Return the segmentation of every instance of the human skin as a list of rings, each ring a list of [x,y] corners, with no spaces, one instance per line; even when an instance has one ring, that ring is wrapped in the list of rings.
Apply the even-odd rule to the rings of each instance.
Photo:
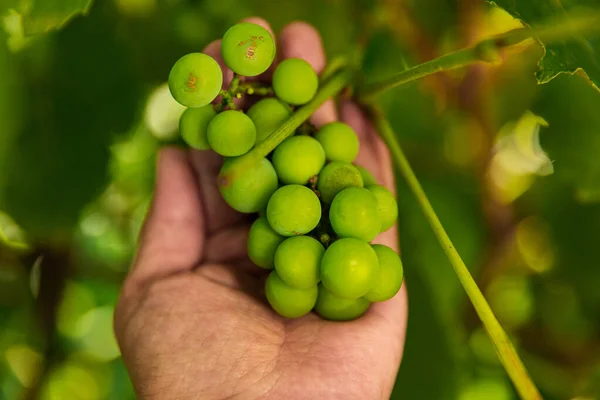
[[[122,289],[115,313],[115,332],[136,392],[140,399],[182,400],[187,399],[357,399],[364,400],[389,398],[401,360],[405,338],[407,314],[407,296],[405,284],[395,297],[388,301],[374,304],[362,318],[348,322],[325,321],[312,313],[296,320],[286,320],[271,310],[264,299],[264,281],[268,272],[253,265],[247,258],[246,245],[250,221],[248,216],[232,211],[221,198],[217,186],[217,175],[223,159],[209,151],[185,150],[171,147],[161,150],[158,156],[154,198],[141,234],[136,258]],[[360,151],[356,162],[369,169],[380,183],[394,191],[394,182],[389,153],[357,106],[343,101],[338,110],[330,100],[310,118],[316,126],[340,119],[353,127],[360,139]],[[320,37],[316,30],[305,23],[296,22],[285,26],[279,37],[279,57],[303,57],[320,73],[326,63]],[[378,236],[374,242],[387,245],[398,251],[398,240],[395,227]],[[223,65],[219,49],[220,41],[214,41],[204,51]],[[257,23],[271,30],[266,21],[250,17],[249,22]],[[225,82],[231,80],[231,71],[225,71]],[[263,76],[268,79],[271,69]]]

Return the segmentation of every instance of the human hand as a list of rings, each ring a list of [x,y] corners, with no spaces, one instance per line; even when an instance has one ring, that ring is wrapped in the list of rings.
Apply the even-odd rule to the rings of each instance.
[[[213,152],[168,148],[161,151],[158,158],[156,187],[152,206],[141,235],[138,253],[131,272],[124,284],[115,315],[115,332],[136,391],[140,399],[345,399],[386,399],[390,395],[403,352],[407,314],[407,299],[405,285],[392,300],[374,304],[362,318],[348,322],[325,321],[313,313],[295,320],[287,320],[277,315],[267,304],[262,293],[267,271],[253,265],[247,258],[246,243],[250,222],[247,217],[232,210],[222,199],[217,187],[217,176],[222,160]],[[369,169],[380,183],[394,191],[394,184],[390,158],[386,148],[356,105],[345,101],[340,105],[339,118],[353,127],[360,139],[361,147],[356,163]],[[319,72],[325,67],[325,59],[320,37],[313,28],[303,23],[292,23],[281,30],[279,52],[284,58],[302,57]],[[311,120],[317,126],[339,119],[334,103],[330,101],[315,113]],[[391,229],[374,240],[398,250],[397,230]],[[220,40],[209,44],[204,51],[220,61]],[[271,28],[263,21],[252,17],[250,21]]]

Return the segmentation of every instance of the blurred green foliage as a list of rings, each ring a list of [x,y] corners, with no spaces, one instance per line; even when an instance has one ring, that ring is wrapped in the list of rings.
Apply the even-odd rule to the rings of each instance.
[[[0,343],[0,398],[17,399],[31,392],[43,399],[126,399],[135,397],[112,334],[112,311],[134,250],[136,238],[151,197],[155,154],[161,143],[177,141],[177,119],[182,108],[173,102],[164,84],[171,65],[184,53],[200,50],[241,18],[257,14],[269,20],[276,32],[292,20],[307,20],[321,31],[328,57],[365,50],[362,65],[367,81],[389,74],[496,32],[512,28],[516,22],[506,14],[474,0],[469,8],[454,1],[336,0],[223,0],[219,1],[141,0],[69,1],[46,19],[42,11],[53,2],[0,1]],[[384,95],[381,101],[423,185],[451,238],[512,338],[546,399],[599,398],[600,382],[600,215],[600,94],[581,77],[564,75],[538,88],[534,74],[543,51],[532,44],[507,54],[504,65],[480,66],[406,85]],[[400,232],[410,310],[406,347],[393,398],[422,399],[503,400],[517,397],[439,245],[403,181],[398,182]],[[44,329],[45,285],[50,275],[66,276],[52,331]]]

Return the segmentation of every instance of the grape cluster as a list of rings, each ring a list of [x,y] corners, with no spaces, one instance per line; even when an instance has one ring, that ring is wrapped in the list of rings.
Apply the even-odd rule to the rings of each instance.
[[[237,173],[236,179],[219,179],[219,190],[225,201],[234,209],[243,213],[256,213],[257,217],[250,230],[248,240],[248,256],[257,266],[271,270],[265,284],[266,298],[274,310],[283,317],[298,318],[312,311],[329,320],[352,320],[364,314],[372,302],[386,301],[399,292],[403,279],[403,268],[399,257],[390,247],[369,243],[379,234],[392,228],[397,218],[397,205],[393,193],[377,184],[373,176],[364,168],[353,164],[359,152],[359,140],[352,127],[340,122],[332,122],[318,129],[306,124],[280,143],[272,153]],[[290,118],[295,108],[311,101],[319,88],[319,77],[305,60],[293,58],[279,62],[273,73],[271,86],[260,92],[263,96],[245,111],[238,108],[231,98],[240,97],[239,87],[245,82],[257,83],[244,77],[261,76],[271,65],[275,57],[275,43],[270,33],[259,25],[240,23],[230,28],[222,39],[222,56],[226,64],[235,74],[235,90],[222,91],[223,76],[219,64],[207,54],[195,53],[186,55],[176,62],[169,75],[169,86],[173,97],[187,108],[180,119],[180,134],[189,146],[202,150],[211,149],[226,158],[219,176],[229,176],[228,172],[236,159],[253,149]],[[256,101],[257,86],[249,86],[243,94]]]

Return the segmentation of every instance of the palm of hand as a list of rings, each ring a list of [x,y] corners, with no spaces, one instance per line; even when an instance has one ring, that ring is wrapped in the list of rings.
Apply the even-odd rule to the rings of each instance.
[[[145,225],[136,262],[124,286],[115,319],[116,331],[126,364],[140,398],[181,399],[279,399],[283,398],[342,399],[382,399],[389,396],[401,358],[406,324],[406,293],[404,288],[390,301],[374,305],[364,317],[350,322],[329,322],[311,314],[296,320],[283,319],[270,310],[262,294],[266,271],[252,265],[246,257],[247,220],[227,207],[221,199],[216,186],[216,179],[220,161],[213,153],[165,149],[159,157],[156,190],[151,212]],[[341,106],[341,118],[355,128],[361,140],[361,150],[357,162],[371,170],[381,183],[394,187],[388,153],[354,104],[346,103]],[[293,24],[284,29],[280,40],[284,45],[284,56],[294,57],[307,48],[320,48],[319,37],[305,24]],[[336,112],[331,102],[313,115],[313,123],[320,124],[336,119]],[[393,230],[379,236],[375,241],[397,248],[397,237]],[[318,69],[325,63],[321,51],[302,55]],[[290,40],[301,31],[304,42]],[[211,53],[218,43],[209,45],[206,52]]]

